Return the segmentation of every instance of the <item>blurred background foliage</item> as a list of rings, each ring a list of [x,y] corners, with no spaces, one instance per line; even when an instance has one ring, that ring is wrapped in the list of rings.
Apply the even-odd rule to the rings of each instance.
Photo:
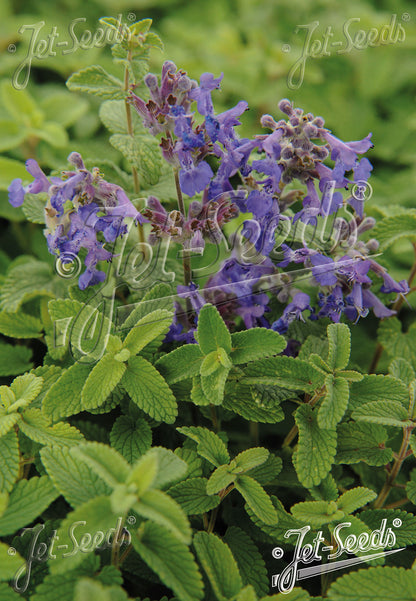
[[[414,3],[403,0],[352,0],[348,3],[331,0],[90,0],[0,0],[0,217],[8,221],[2,221],[2,244],[1,265],[4,270],[9,259],[24,253],[35,253],[46,261],[47,253],[40,227],[21,223],[25,218],[21,209],[12,209],[7,202],[7,186],[14,177],[26,178],[23,161],[34,156],[46,171],[65,168],[67,155],[75,149],[89,159],[121,161],[119,154],[108,142],[108,133],[98,117],[99,99],[69,93],[64,82],[76,70],[98,62],[114,75],[121,76],[111,59],[110,46],[91,47],[86,30],[96,32],[101,16],[121,16],[131,21],[151,16],[154,29],[165,43],[165,53],[153,51],[151,70],[157,74],[164,60],[171,59],[198,81],[202,72],[225,73],[221,91],[214,95],[218,113],[242,99],[249,101],[250,110],[244,115],[240,135],[247,136],[262,132],[259,122],[262,113],[270,113],[278,119],[277,101],[285,96],[306,110],[323,117],[333,133],[346,141],[360,139],[372,131],[375,147],[368,155],[375,168],[371,180],[374,192],[366,212],[379,218],[416,206],[414,195],[416,180],[416,79],[415,60],[416,38],[416,12]],[[322,38],[329,26],[333,35],[329,42],[339,41],[346,47],[345,26],[353,36],[360,30],[380,29],[390,23],[393,15],[405,33],[405,40],[372,47],[364,47],[338,55],[336,47],[328,47],[330,55],[307,59],[303,82],[296,90],[288,85],[288,72],[303,53],[306,30],[298,27],[317,22],[311,41]],[[410,242],[396,243],[382,258],[397,280],[407,277],[413,258]],[[51,44],[50,34],[56,32],[53,43],[42,58],[33,58],[27,88],[20,90],[13,88],[13,76],[42,38]],[[66,40],[73,51],[63,55],[58,43]],[[83,34],[86,48],[77,47]],[[36,40],[32,37],[36,23],[39,28]],[[21,72],[18,81],[24,80],[26,66]]]

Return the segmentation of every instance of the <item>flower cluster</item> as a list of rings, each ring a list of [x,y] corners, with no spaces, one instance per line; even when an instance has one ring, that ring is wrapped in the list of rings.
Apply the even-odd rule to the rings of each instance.
[[[36,179],[24,188],[21,179],[14,179],[9,188],[9,202],[16,207],[22,205],[26,193],[38,194],[42,192],[47,194],[45,210],[46,235],[49,252],[58,256],[63,264],[72,262],[83,248],[87,251],[85,258],[85,271],[79,276],[79,287],[83,289],[104,281],[106,276],[105,272],[96,268],[99,261],[111,261],[113,253],[105,248],[105,243],[112,243],[119,237],[124,235],[128,229],[124,219],[129,217],[142,224],[146,220],[135,208],[121,187],[104,180],[98,168],[87,170],[80,154],[73,151],[67,159],[75,168],[71,171],[63,171],[61,177],[54,177],[47,178],[35,160],[29,159],[26,164],[27,171]]]

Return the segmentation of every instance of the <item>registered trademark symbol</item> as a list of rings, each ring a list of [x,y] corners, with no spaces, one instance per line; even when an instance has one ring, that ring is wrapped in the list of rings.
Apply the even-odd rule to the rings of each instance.
[[[406,12],[401,15],[401,19],[406,22],[410,20],[410,18],[411,18],[409,13]]]
[[[276,559],[280,559],[283,557],[284,553],[283,549],[279,547],[277,547],[272,550],[272,556]]]
[[[128,516],[126,522],[130,525],[134,525],[136,522],[136,518],[133,516]]]
[[[291,50],[291,46],[288,44],[283,44],[282,48],[282,52],[287,53],[289,53]]]
[[[128,14],[127,18],[129,21],[133,21],[136,20],[136,16],[134,12],[133,14],[132,12]]]
[[[11,556],[17,555],[16,554],[17,552],[15,548],[13,547],[9,547],[8,551],[8,555]]]
[[[8,52],[13,53],[16,51],[16,47],[15,44],[9,44],[8,49],[7,47]]]
[[[402,524],[402,522],[400,518],[395,518],[392,523],[394,527],[399,528]]]
[[[357,200],[363,202],[369,200],[373,194],[373,190],[371,184],[363,180],[358,180],[354,185],[351,192],[353,197]]]

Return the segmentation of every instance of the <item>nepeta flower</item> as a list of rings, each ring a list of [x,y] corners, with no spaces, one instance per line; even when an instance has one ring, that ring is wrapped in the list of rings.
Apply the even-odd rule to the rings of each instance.
[[[25,194],[30,193],[35,194],[48,191],[50,184],[48,179],[34,159],[28,159],[25,164],[27,172],[35,178],[33,182],[24,187],[22,185],[22,180],[19,178],[13,180],[8,188],[9,194],[8,198],[11,205],[17,208],[23,204]]]
[[[305,310],[309,310],[313,314],[313,310],[310,304],[310,298],[306,293],[298,292],[293,298],[292,302],[290,302],[284,310],[282,316],[272,324],[271,328],[281,334],[286,333],[291,322],[297,319],[304,321],[303,315],[302,315]]]

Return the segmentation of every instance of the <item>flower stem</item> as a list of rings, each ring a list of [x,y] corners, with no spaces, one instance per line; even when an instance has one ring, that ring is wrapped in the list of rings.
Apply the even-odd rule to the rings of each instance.
[[[191,261],[190,257],[186,250],[184,250],[182,259],[183,265],[184,279],[184,283],[187,287],[191,282],[192,278]],[[186,219],[185,207],[181,189],[179,179],[179,174],[177,169],[175,169],[174,172],[175,183],[178,202],[178,207],[184,219]]]
[[[395,482],[395,480],[399,473],[402,465],[406,457],[412,431],[415,426],[411,426],[403,429],[403,437],[401,446],[392,468],[380,493],[374,503],[374,508],[382,508]]]

